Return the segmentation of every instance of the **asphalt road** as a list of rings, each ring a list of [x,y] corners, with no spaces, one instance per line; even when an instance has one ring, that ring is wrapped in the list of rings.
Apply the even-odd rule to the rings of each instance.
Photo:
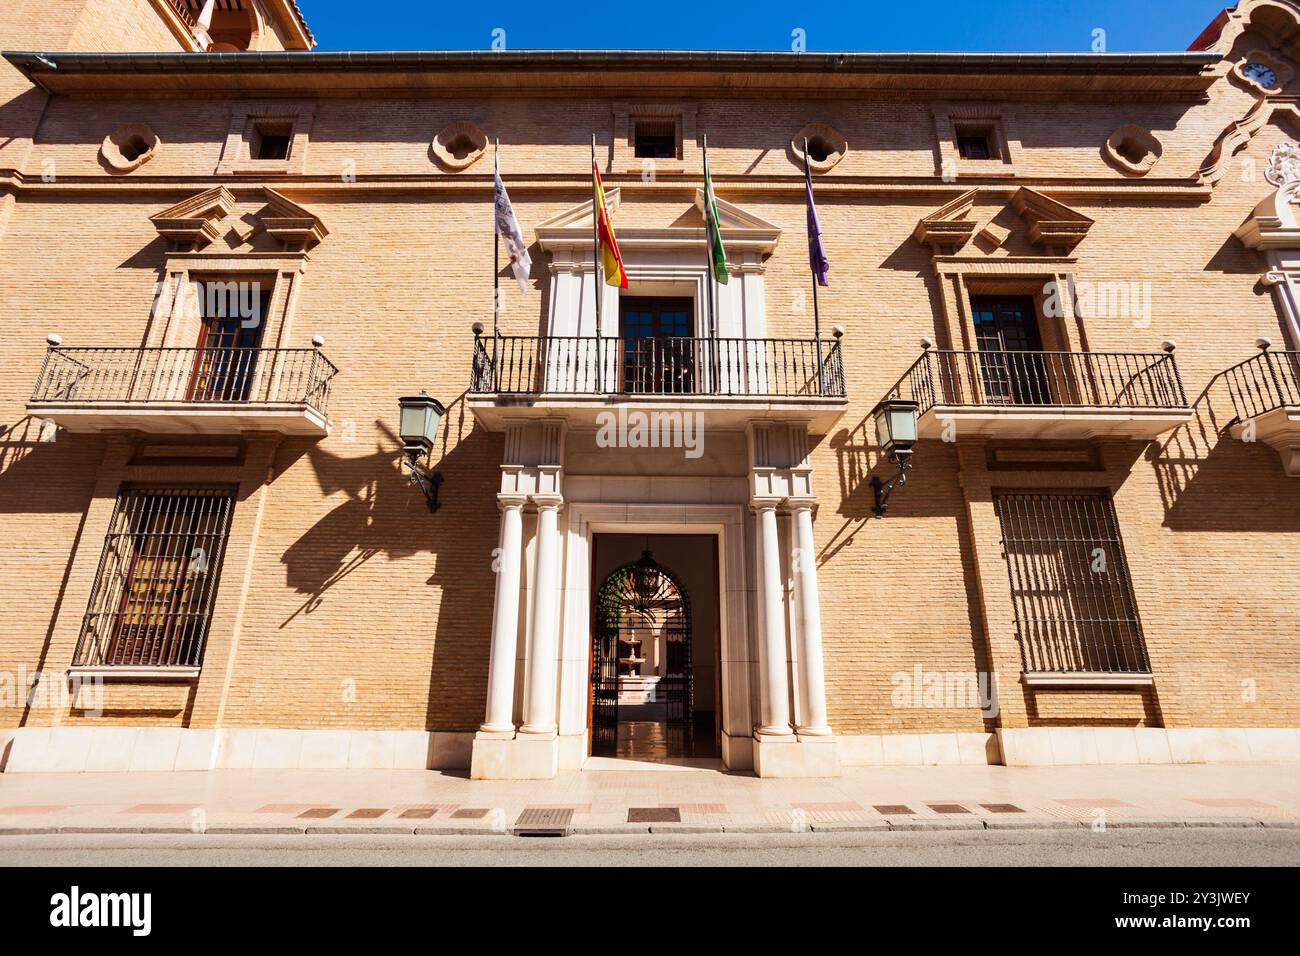
[[[0,866],[281,866],[547,866],[904,866],[927,865],[988,866],[1052,865],[1069,866],[1300,866],[1300,830],[1187,828],[1111,829],[1102,834],[1084,830],[949,831],[785,834],[631,835],[528,838],[510,836],[182,835],[69,835],[0,837]]]

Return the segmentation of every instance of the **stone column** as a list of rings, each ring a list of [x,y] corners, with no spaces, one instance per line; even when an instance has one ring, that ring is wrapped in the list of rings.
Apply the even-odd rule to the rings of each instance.
[[[488,679],[486,718],[480,729],[484,733],[514,733],[513,704],[517,647],[522,551],[522,513],[525,497],[502,497],[498,501],[502,512],[500,541]]]
[[[532,621],[532,642],[528,662],[528,689],[523,724],[519,729],[519,734],[555,735],[557,730],[556,715],[556,678],[558,636],[559,554],[558,514],[563,502],[557,499],[537,499],[538,517],[536,567]]]
[[[827,715],[821,623],[811,502],[791,502],[794,517],[796,549],[793,562],[800,601],[800,630],[798,639],[801,711],[796,731],[801,735],[830,735],[832,731],[828,724]]]
[[[760,570],[762,613],[765,625],[762,667],[760,735],[791,735],[785,637],[786,630],[782,599],[782,579],[779,554],[776,503],[763,502],[753,505],[757,517],[758,557]]]

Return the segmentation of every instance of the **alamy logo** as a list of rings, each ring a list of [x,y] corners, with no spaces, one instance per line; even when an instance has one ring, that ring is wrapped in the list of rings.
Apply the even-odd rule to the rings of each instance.
[[[82,893],[75,884],[68,893],[56,893],[51,898],[50,924],[55,927],[130,927],[135,937],[148,936],[151,931],[151,893]]]
[[[646,412],[620,407],[617,414],[612,411],[600,411],[596,417],[597,428],[596,445],[601,448],[682,448],[687,459],[698,459],[704,454],[703,414],[699,412],[665,411]]]

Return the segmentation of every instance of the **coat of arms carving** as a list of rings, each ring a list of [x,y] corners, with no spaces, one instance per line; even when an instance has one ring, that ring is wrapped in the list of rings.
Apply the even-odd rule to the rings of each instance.
[[[1275,186],[1280,187],[1300,181],[1300,145],[1285,141],[1274,148],[1264,174],[1267,181]]]

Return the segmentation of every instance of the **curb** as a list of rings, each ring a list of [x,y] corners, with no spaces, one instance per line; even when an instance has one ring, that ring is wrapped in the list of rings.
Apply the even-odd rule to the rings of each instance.
[[[878,832],[1028,831],[1090,829],[1090,824],[1085,820],[1052,818],[932,820],[886,818],[881,820],[817,822],[798,830],[775,824],[651,824],[572,826],[565,829],[565,835],[721,834],[776,834]],[[0,836],[101,835],[193,835],[197,836],[286,835],[511,836],[513,831],[461,826],[244,826],[220,825],[197,831],[189,827],[169,826],[0,826]],[[1153,818],[1131,818],[1107,821],[1105,829],[1300,829],[1300,819],[1198,818],[1180,820]]]

